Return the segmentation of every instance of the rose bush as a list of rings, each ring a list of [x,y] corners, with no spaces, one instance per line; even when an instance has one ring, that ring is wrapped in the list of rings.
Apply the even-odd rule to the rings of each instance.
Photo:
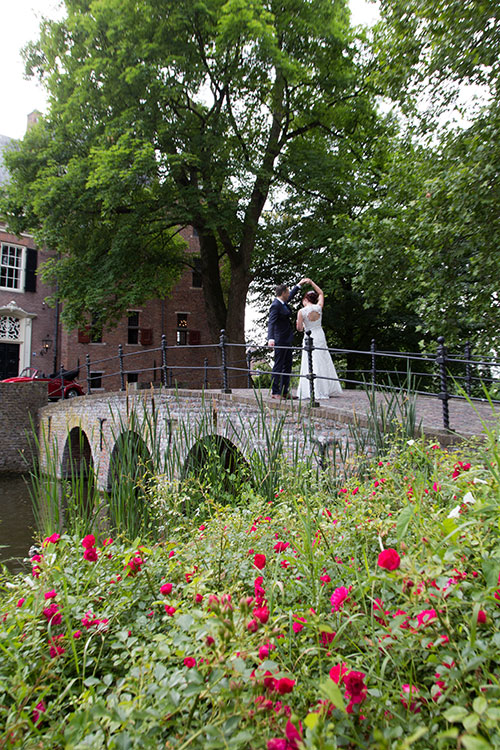
[[[0,583],[0,746],[71,748],[281,748],[448,748],[479,750],[500,747],[500,514],[498,502],[500,471],[496,439],[451,454],[419,440],[374,466],[368,480],[352,479],[332,492],[319,486],[306,497],[282,490],[272,503],[253,497],[245,506],[212,509],[202,527],[188,518],[169,537],[154,545],[145,540],[104,539],[95,532],[77,538],[62,534],[48,536],[23,575],[11,576],[4,570]]]

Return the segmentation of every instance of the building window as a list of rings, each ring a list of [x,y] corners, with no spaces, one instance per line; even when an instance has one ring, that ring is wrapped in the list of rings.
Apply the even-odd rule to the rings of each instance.
[[[128,315],[128,337],[127,344],[138,344],[139,340],[139,311],[130,311]]]
[[[15,290],[19,291],[23,289],[24,262],[24,248],[2,243],[1,247],[0,262],[0,288]]]
[[[177,324],[176,341],[177,345],[183,346],[187,345],[188,341],[188,329],[187,331],[188,324],[187,320],[188,314],[186,313],[177,313]]]
[[[100,316],[96,314],[92,314],[91,318],[90,331],[89,330],[91,343],[102,343],[102,324],[100,321]]]
[[[136,372],[128,372],[127,375],[127,381],[129,384],[132,383],[137,383],[138,381],[138,373]]]
[[[194,262],[194,268],[192,272],[192,288],[202,288],[201,262],[198,258]]]
[[[90,386],[92,390],[97,390],[103,388],[102,382],[103,372],[99,372],[91,371],[90,374]]]

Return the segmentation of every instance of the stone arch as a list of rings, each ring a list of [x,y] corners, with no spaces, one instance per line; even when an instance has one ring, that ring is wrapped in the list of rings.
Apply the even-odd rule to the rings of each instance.
[[[94,465],[91,443],[85,431],[81,426],[75,426],[68,431],[62,454],[60,469],[60,475],[61,479],[68,479],[72,477],[83,477],[87,479],[93,473]]]
[[[139,477],[151,472],[153,467],[153,459],[150,451],[144,439],[134,430],[124,430],[117,437],[110,456],[107,480],[107,489],[109,493],[114,485],[119,479],[120,481],[129,480],[136,481]]]
[[[234,476],[237,481],[246,476],[250,477],[249,465],[240,449],[228,438],[214,431],[198,439],[191,447],[187,453],[181,473],[181,478],[185,479],[193,475],[200,476],[204,469],[210,468],[210,462],[214,460],[213,467],[215,471],[220,467],[219,478],[222,487],[228,491],[232,490],[232,481],[229,477]]]
[[[150,480],[154,475],[154,462],[150,451],[144,439],[134,430],[125,429],[117,437],[110,458],[107,477],[107,512],[108,520],[112,529],[126,529],[128,534],[137,535],[152,524],[150,504],[147,500],[147,486]]]

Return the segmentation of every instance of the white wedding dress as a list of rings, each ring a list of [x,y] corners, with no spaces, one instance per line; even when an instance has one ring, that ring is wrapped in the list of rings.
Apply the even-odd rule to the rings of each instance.
[[[304,326],[304,334],[299,384],[297,394],[299,399],[310,399],[310,388],[309,379],[305,376],[309,374],[308,355],[305,346],[307,336],[306,331],[310,331],[314,348],[312,353],[313,363],[313,372],[316,376],[314,380],[314,393],[316,399],[325,399],[342,394],[342,389],[331,356],[327,349],[326,337],[322,328],[322,307],[317,304],[311,304],[302,308],[302,319]],[[317,319],[311,321],[311,316]]]

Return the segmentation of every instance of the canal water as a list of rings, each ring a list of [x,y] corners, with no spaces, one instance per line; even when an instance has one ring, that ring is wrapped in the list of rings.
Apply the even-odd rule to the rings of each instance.
[[[23,558],[27,558],[29,549],[32,544],[36,526],[28,486],[29,477],[25,477],[18,474],[0,474],[0,561],[5,564],[11,572],[15,573],[29,570],[29,565],[23,562]]]

